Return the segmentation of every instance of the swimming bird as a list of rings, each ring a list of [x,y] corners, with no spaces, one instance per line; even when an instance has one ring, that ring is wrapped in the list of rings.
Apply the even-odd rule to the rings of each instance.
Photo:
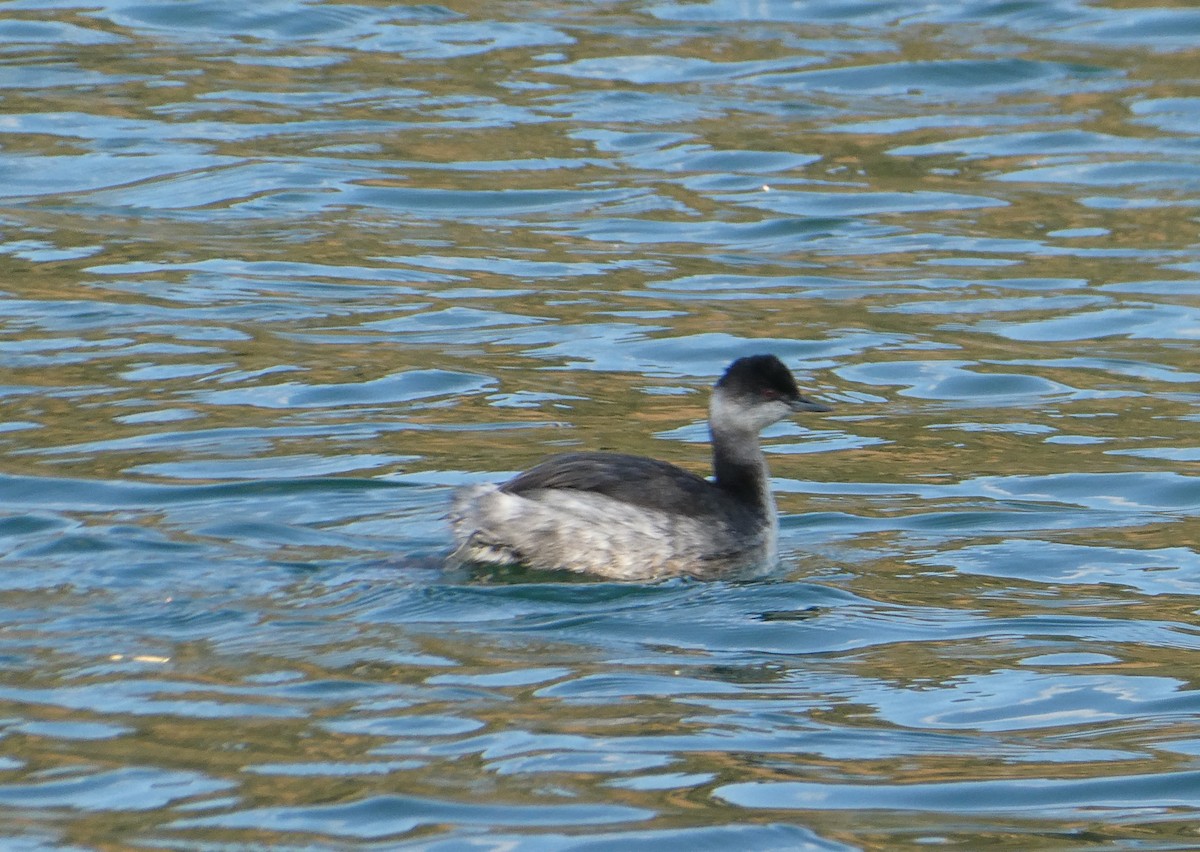
[[[768,426],[796,412],[826,412],[831,408],[802,396],[789,369],[775,355],[757,355],[735,359],[715,385],[708,406],[714,476],[709,480],[658,459],[617,453],[577,452],[553,456],[502,484],[471,485],[456,490],[448,516],[457,546],[450,563],[521,564],[537,569],[571,571],[619,580],[649,580],[682,575],[706,579],[762,573],[777,562],[778,517],[758,434]]]

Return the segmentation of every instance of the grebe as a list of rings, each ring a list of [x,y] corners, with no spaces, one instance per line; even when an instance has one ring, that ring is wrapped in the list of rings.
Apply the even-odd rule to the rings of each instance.
[[[714,477],[710,481],[668,463],[651,458],[617,453],[581,452],[553,456],[504,483],[468,486],[456,490],[449,515],[457,547],[450,558],[452,563],[519,564],[542,570],[565,570],[621,580],[647,580],[676,576],[706,578],[744,576],[770,569],[777,562],[778,521],[759,435],[764,428],[798,411],[825,412],[831,408],[801,396],[790,370],[774,355],[757,355],[734,360],[714,387],[709,408]]]

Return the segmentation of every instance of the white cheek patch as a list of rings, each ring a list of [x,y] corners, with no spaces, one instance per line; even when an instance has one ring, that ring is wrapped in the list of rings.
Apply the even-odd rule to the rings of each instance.
[[[786,403],[780,400],[762,401],[749,406],[744,405],[724,394],[718,393],[712,397],[709,410],[710,422],[714,430],[735,433],[744,433],[757,444],[757,434],[763,429],[789,416],[793,413]]]

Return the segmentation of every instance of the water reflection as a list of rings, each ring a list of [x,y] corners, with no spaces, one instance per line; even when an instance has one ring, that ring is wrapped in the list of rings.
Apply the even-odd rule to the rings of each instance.
[[[1196,413],[1198,100],[1189,73],[1200,16],[1189,8],[1079,4],[744,2],[375,6],[331,3],[105,2],[86,8],[16,0],[0,12],[0,365],[0,543],[1,834],[24,848],[382,843],[420,848],[908,848],[951,843],[966,847],[1187,847],[1195,820],[1196,720]],[[767,583],[619,585],[521,572],[443,573],[445,498],[453,485],[498,478],[564,446],[623,450],[706,470],[703,390],[734,356],[773,350],[839,410],[816,428],[784,425],[768,434],[786,562]]]

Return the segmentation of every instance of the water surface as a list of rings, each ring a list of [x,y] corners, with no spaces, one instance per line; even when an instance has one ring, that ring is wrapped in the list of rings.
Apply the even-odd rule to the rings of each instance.
[[[1082,3],[544,2],[405,6],[319,2],[103,2],[86,6],[16,0],[0,10],[0,782],[0,833],[13,848],[626,849],[1195,848],[1200,795],[1200,702],[1193,687],[1200,585],[1196,343],[1200,335],[1200,93],[1195,80],[1200,13],[1184,6]],[[650,454],[704,471],[706,389],[732,357],[775,351],[834,412],[774,426],[766,438],[780,500],[784,564],[767,582],[610,584],[516,571],[444,573],[446,499],[455,485],[499,479],[552,451],[581,447]]]

